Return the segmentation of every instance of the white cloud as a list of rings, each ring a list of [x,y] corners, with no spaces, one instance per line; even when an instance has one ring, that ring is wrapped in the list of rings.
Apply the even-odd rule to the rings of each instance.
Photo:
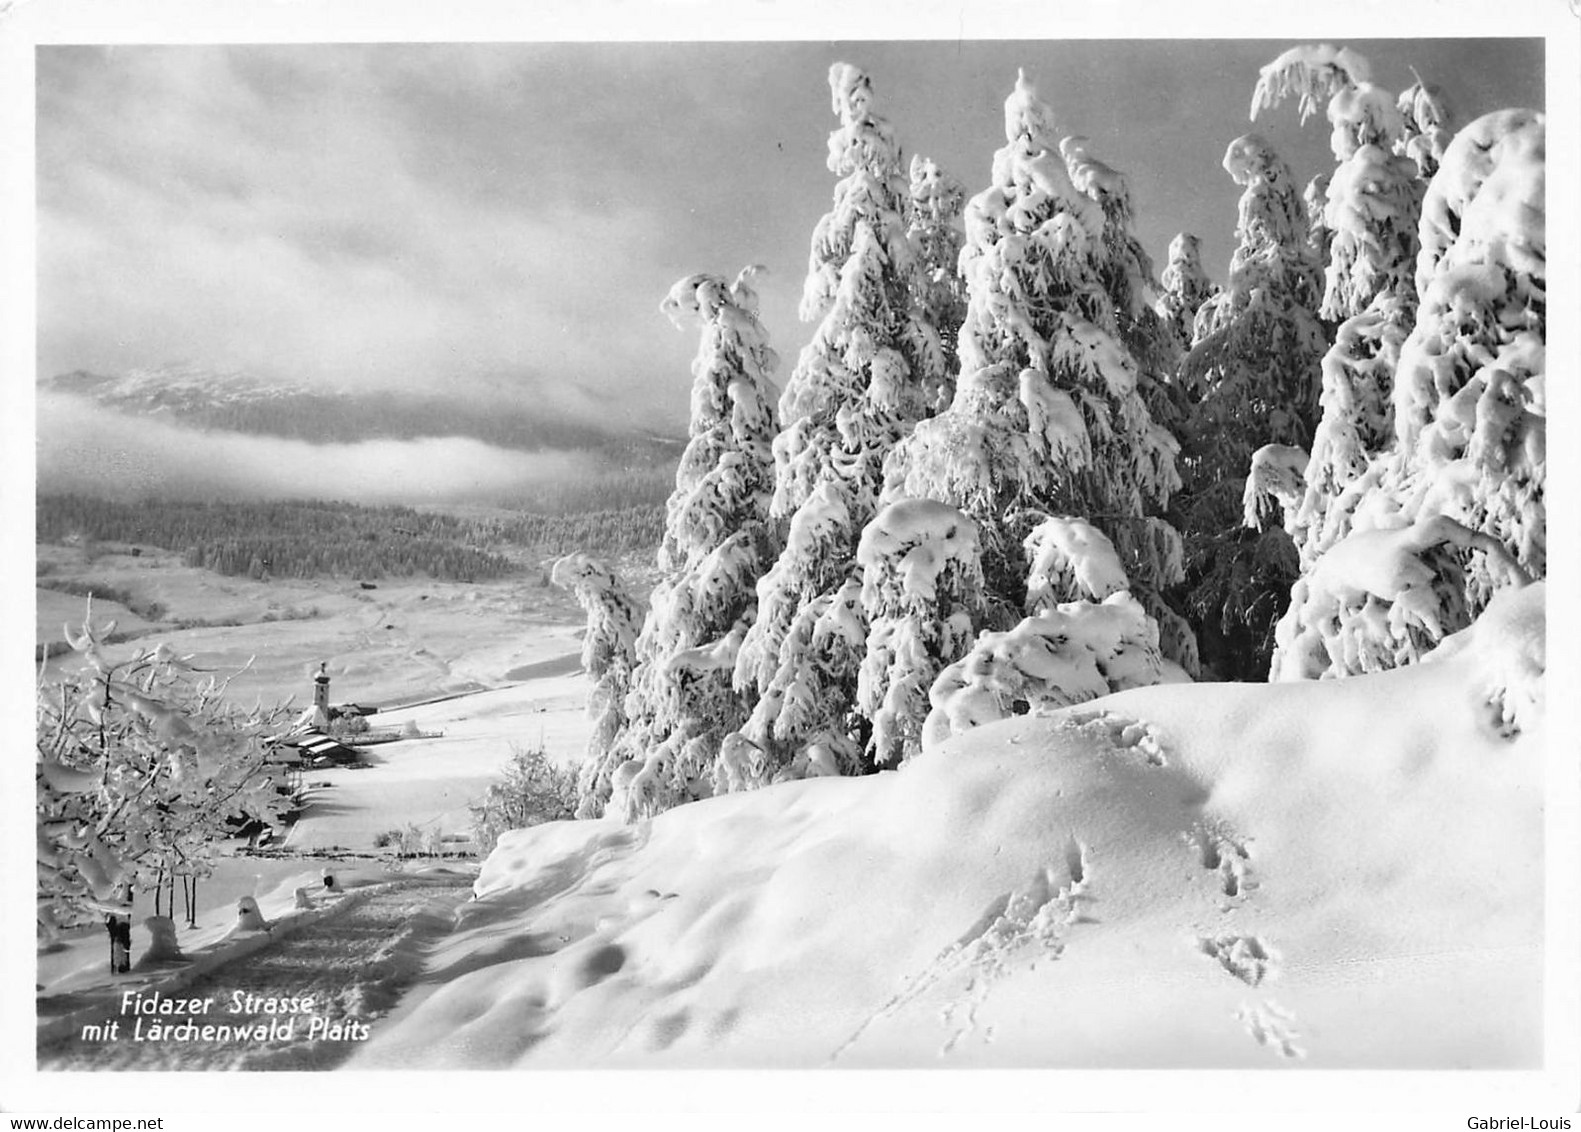
[[[333,445],[187,428],[157,420],[114,413],[76,396],[43,393],[38,399],[38,487],[43,492],[72,491],[121,497],[252,498],[288,497],[345,499],[366,503],[490,501],[529,493],[535,485],[549,485],[587,476],[597,467],[594,456],[576,451],[515,452],[459,437],[370,441]]]

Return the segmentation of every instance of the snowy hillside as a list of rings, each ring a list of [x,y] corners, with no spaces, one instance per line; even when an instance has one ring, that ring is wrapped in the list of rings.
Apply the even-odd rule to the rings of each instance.
[[[796,781],[688,805],[631,826],[608,820],[557,823],[507,835],[486,864],[455,931],[430,953],[424,983],[350,1063],[355,1067],[896,1067],[900,1066],[1534,1068],[1541,1064],[1544,585],[1503,592],[1485,616],[1418,666],[1343,681],[1141,688],[1051,713],[992,724],[929,749],[893,774]]]

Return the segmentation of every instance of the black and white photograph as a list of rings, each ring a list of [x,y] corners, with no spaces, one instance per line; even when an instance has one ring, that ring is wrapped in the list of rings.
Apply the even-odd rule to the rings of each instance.
[[[34,625],[31,669],[13,640],[4,704],[18,743],[31,710],[36,756],[6,760],[6,1112],[159,1118],[242,1107],[235,1129],[351,1113],[676,1107],[708,1080],[743,1107],[1160,1112],[1181,1105],[1443,1109],[1445,1128],[1569,1129],[1579,1121],[1577,807],[1575,453],[1555,449],[1555,528],[1549,530],[1548,225],[1559,244],[1558,413],[1576,413],[1578,15],[1572,3],[1296,9],[1057,6],[567,5],[381,11],[352,3],[103,4],[3,3],[5,273],[7,626]]]

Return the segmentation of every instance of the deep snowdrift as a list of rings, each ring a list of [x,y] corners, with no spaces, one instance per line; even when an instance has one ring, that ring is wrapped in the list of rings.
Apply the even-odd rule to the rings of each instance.
[[[486,865],[458,929],[429,956],[427,997],[413,996],[351,1064],[355,1066],[944,1066],[1537,1068],[1542,1060],[1542,699],[1544,586],[1504,592],[1484,618],[1421,665],[1368,677],[1274,685],[1161,686],[1123,692],[1042,718],[1008,720],[953,738],[890,774],[799,781],[688,805],[631,827],[608,821],[559,823],[508,835]]]

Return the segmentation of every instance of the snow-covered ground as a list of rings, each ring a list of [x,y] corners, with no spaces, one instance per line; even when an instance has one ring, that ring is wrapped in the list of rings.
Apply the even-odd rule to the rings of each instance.
[[[358,1067],[917,1067],[1537,1069],[1543,1063],[1543,601],[1539,586],[1509,597],[1433,663],[1374,676],[1287,685],[1170,686],[1133,690],[1048,716],[1007,721],[954,738],[889,775],[795,782],[681,807],[646,823],[557,823],[507,836],[487,863],[453,933],[431,951],[425,977],[435,988],[382,1026],[350,1063]]]
[[[397,1069],[573,1068],[1540,1069],[1544,1063],[1544,586],[1504,597],[1492,615],[1421,665],[1374,676],[1280,685],[1166,685],[1121,693],[1046,716],[1011,719],[956,736],[890,774],[793,782],[680,807],[646,823],[562,822],[506,836],[448,926],[434,923],[429,898],[377,908],[345,930],[363,934],[417,915],[421,945],[402,950],[398,995],[387,963],[346,964],[311,977],[368,1017],[371,1037],[333,1050],[206,1052],[189,1067]],[[585,734],[585,679],[573,673],[392,712],[442,736],[375,747],[375,767],[311,774],[330,803],[306,814],[287,845],[368,850],[375,832],[409,823],[464,828],[466,791],[488,780],[518,742],[574,756]],[[214,987],[290,985],[314,966],[288,939],[205,976]],[[255,879],[268,916],[284,913],[299,875]],[[213,942],[214,916],[187,947]],[[162,1067],[182,1065],[178,1051],[160,1050]]]

